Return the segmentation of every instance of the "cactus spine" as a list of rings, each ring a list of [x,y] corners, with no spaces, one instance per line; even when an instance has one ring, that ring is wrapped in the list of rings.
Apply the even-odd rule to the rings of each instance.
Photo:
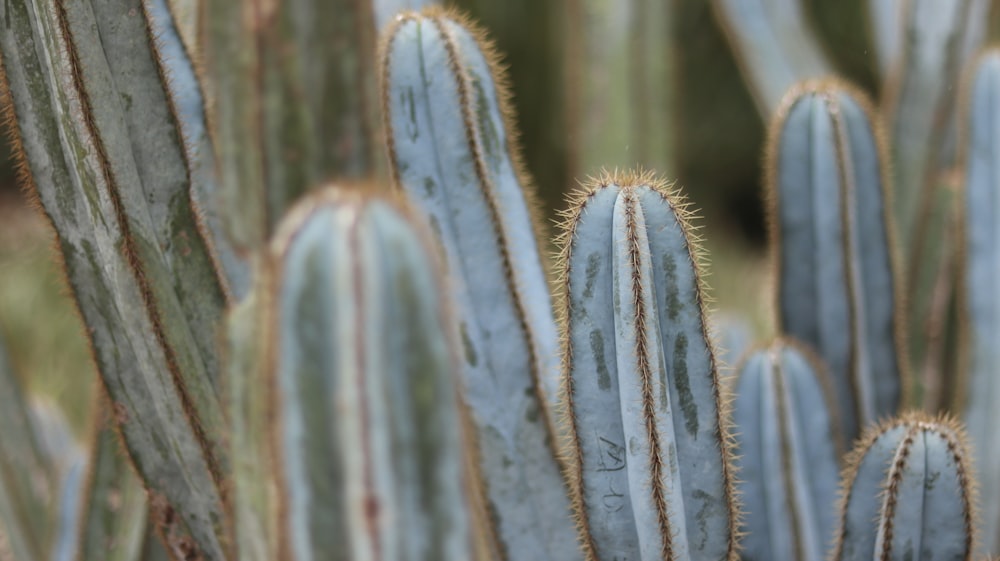
[[[842,448],[832,389],[825,370],[809,352],[791,340],[780,339],[749,354],[740,367],[734,406],[734,418],[737,429],[737,461],[741,482],[739,487],[744,513],[742,555],[745,560],[823,561],[831,543],[836,519],[833,507],[836,500],[839,477],[838,461]]]
[[[767,155],[767,170],[773,250],[777,253],[779,317],[779,330],[815,348],[830,367],[844,436],[850,441],[870,422],[895,412],[900,405],[906,368],[897,281],[884,150],[875,120],[864,99],[838,82],[811,82],[791,90],[772,124]]]
[[[696,248],[687,212],[676,194],[648,174],[621,177],[603,176],[578,196],[566,222],[563,241],[564,317],[567,332],[564,353],[566,400],[571,441],[567,455],[586,558],[593,560],[634,559],[735,559],[735,507],[732,489],[728,428],[720,403],[720,390],[712,349],[706,335]]]
[[[477,454],[489,511],[505,558],[571,560],[578,556],[567,490],[560,472],[550,414],[558,392],[558,337],[531,210],[532,200],[516,152],[503,75],[499,72],[491,45],[465,19],[433,7],[422,14],[404,13],[385,31],[380,52],[382,99],[393,180],[426,215],[442,249],[460,319],[463,354],[464,395],[476,433]]]

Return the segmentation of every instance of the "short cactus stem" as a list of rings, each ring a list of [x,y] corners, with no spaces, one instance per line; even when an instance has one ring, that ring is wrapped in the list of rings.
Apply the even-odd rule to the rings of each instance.
[[[933,418],[921,413],[909,413],[868,430],[847,460],[836,547],[832,559],[839,561],[869,560],[890,561],[968,560],[972,558],[974,545],[975,493],[968,447],[963,429],[953,419]]]
[[[733,411],[737,434],[737,465],[740,476],[739,490],[744,514],[741,545],[743,559],[782,561],[823,561],[831,544],[836,520],[834,509],[839,479],[839,459],[843,446],[840,436],[831,384],[825,368],[814,355],[799,344],[789,339],[779,339],[749,353],[739,366],[736,394]]]

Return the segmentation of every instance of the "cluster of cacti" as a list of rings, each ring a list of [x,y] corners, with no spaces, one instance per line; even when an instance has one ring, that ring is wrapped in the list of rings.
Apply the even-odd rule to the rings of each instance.
[[[43,412],[34,417],[0,355],[0,513],[7,545],[18,559],[204,559],[667,560],[970,559],[978,530],[989,553],[1000,537],[1000,468],[990,423],[996,418],[996,210],[1000,57],[979,58],[958,120],[943,88],[924,87],[935,68],[957,76],[957,63],[979,42],[960,32],[982,3],[901,2],[904,42],[887,86],[893,150],[866,97],[838,80],[800,81],[829,67],[804,28],[788,28],[801,14],[797,1],[716,2],[773,122],[766,161],[777,285],[775,307],[782,338],[748,351],[732,384],[722,378],[706,312],[700,241],[683,197],[651,172],[603,173],[571,198],[551,279],[531,184],[521,162],[506,80],[493,47],[468,19],[441,8],[397,12],[423,2],[298,0],[263,4],[225,0],[9,0],[0,6],[1,86],[22,174],[50,221],[103,384],[87,459]],[[955,144],[966,167],[966,211],[940,210],[946,230],[961,215],[962,284],[940,235],[928,234],[942,164],[954,160]],[[884,420],[952,382],[939,373],[946,359],[964,357],[965,381],[952,393],[965,403],[973,451],[954,419],[910,413]],[[649,96],[659,96],[667,63],[631,87],[641,103],[616,105],[608,114],[628,113],[630,134],[652,139],[634,158],[659,161],[671,140],[644,129]],[[975,471],[983,475],[984,517],[976,530]],[[895,254],[897,220],[903,226],[909,278]],[[921,370],[925,392],[910,392],[910,360]],[[588,82],[583,102],[600,105],[599,91]],[[592,137],[602,125],[596,116],[579,127]],[[579,146],[588,162],[601,142]],[[630,2],[639,22],[649,5]],[[621,37],[607,51],[621,58]]]

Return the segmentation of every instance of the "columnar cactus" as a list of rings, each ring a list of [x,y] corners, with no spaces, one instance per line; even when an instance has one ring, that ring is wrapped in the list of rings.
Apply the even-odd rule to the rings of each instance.
[[[575,200],[565,226],[563,245],[565,397],[570,440],[566,454],[584,551],[588,560],[640,559],[717,560],[736,558],[736,519],[728,427],[712,347],[707,338],[697,248],[688,212],[677,194],[649,175],[605,176],[593,182]]]
[[[498,71],[495,54],[482,33],[454,14],[433,7],[422,14],[408,13],[401,16],[385,31],[380,56],[383,108],[393,182],[426,214],[443,254],[459,316],[463,351],[464,397],[475,429],[478,461],[492,523],[507,558],[569,560],[578,556],[567,491],[557,459],[556,436],[550,412],[557,398],[558,338],[536,230],[530,186],[518,159],[503,75]]]
[[[744,509],[742,548],[743,560],[802,561],[821,561],[826,558],[835,527],[835,504],[839,477],[839,459],[843,448],[831,384],[824,366],[806,349],[791,340],[780,339],[747,355],[739,368],[733,414],[737,432],[737,464],[740,476],[739,490]]]
[[[271,469],[248,473],[265,478],[260,481],[237,481],[238,487],[255,485],[264,501],[237,503],[239,559],[348,559],[365,558],[467,560],[476,558],[471,495],[475,484],[464,454],[463,418],[458,405],[456,336],[442,297],[442,287],[420,230],[395,206],[354,193],[322,190],[300,202],[282,222],[263,259],[256,288],[256,323],[261,340],[242,340],[243,353],[258,345],[257,363],[240,386],[266,400],[262,408],[270,422],[260,434],[237,435],[236,445],[256,447],[233,453],[239,462],[255,455]],[[251,412],[258,420],[263,412],[235,404],[233,411],[239,417]],[[236,428],[259,429],[242,419]],[[260,552],[252,541],[270,540]]]
[[[178,528],[174,535],[187,535],[207,559],[225,559],[223,419],[218,392],[218,363],[213,340],[226,298],[200,224],[190,202],[190,171],[176,116],[166,88],[162,64],[151,36],[147,4],[137,0],[125,2],[10,2],[0,7],[0,27],[16,31],[0,34],[6,94],[18,126],[16,149],[35,193],[57,233],[69,283],[88,331],[104,385],[120,414],[119,423],[128,452],[151,492],[165,496],[172,511],[158,513]]]
[[[831,368],[842,433],[849,440],[857,437],[863,427],[883,416],[894,414],[900,405],[906,371],[898,277],[893,251],[893,234],[885,149],[873,114],[863,97],[839,82],[810,82],[790,91],[772,124],[766,159],[772,243],[778,269],[778,325],[781,331],[815,348]]]
[[[1000,443],[996,430],[1000,422],[1000,381],[997,370],[1000,359],[1000,314],[998,308],[997,285],[1000,280],[1000,248],[998,244],[1000,217],[1000,127],[1000,51],[992,48],[975,62],[962,101],[964,108],[961,115],[962,147],[965,170],[965,224],[963,240],[965,246],[960,309],[965,320],[963,334],[966,350],[961,379],[949,381],[959,386],[959,410],[963,410],[971,442],[976,452],[975,461],[984,497],[996,498],[1000,493]],[[1000,546],[1000,500],[984,500],[982,515],[982,540],[986,551],[996,552]]]

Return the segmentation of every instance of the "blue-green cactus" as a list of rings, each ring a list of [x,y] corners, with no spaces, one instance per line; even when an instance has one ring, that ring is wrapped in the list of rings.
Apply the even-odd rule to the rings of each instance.
[[[491,518],[509,559],[549,558],[560,561],[578,557],[567,491],[557,459],[555,431],[550,415],[558,392],[558,338],[541,253],[536,240],[529,185],[518,161],[503,75],[498,72],[495,54],[480,32],[454,14],[433,7],[422,14],[404,13],[385,31],[380,56],[383,106],[393,180],[426,216],[442,249],[459,318],[463,348],[464,396],[476,434],[477,456]]]
[[[578,196],[565,225],[563,263],[565,338],[564,355],[565,397],[570,438],[566,453],[585,555],[588,560],[718,560],[735,558],[736,520],[728,427],[713,353],[706,330],[696,248],[687,211],[676,194],[649,175],[599,178]]]
[[[1000,371],[1000,300],[997,288],[1000,281],[1000,154],[1000,51],[992,49],[975,61],[962,101],[962,149],[965,171],[964,205],[965,217],[964,240],[965,247],[961,291],[962,335],[964,353],[961,379],[948,381],[959,386],[958,410],[963,410],[971,443],[976,451],[975,461],[984,498],[982,516],[982,540],[985,551],[996,553],[1000,547],[1000,498],[1000,443],[997,432],[1000,421]]]
[[[831,387],[825,369],[814,356],[795,342],[785,339],[780,339],[749,354],[740,365],[733,412],[737,435],[737,466],[740,476],[739,488],[744,514],[741,545],[743,560],[800,561],[823,561],[831,544],[836,523],[835,508],[839,477],[839,459],[843,449]]]
[[[766,161],[773,249],[778,270],[778,324],[781,331],[813,347],[830,368],[844,437],[850,440],[857,437],[864,426],[895,412],[901,403],[907,364],[903,346],[903,330],[893,235],[885,154],[877,123],[864,98],[839,82],[807,82],[790,91],[772,124]]]
[[[970,560],[973,554],[975,498],[969,454],[961,428],[951,419],[935,419],[919,413],[911,413],[868,430],[848,459],[844,482],[837,543],[832,557],[834,561],[872,560],[891,561]]]

